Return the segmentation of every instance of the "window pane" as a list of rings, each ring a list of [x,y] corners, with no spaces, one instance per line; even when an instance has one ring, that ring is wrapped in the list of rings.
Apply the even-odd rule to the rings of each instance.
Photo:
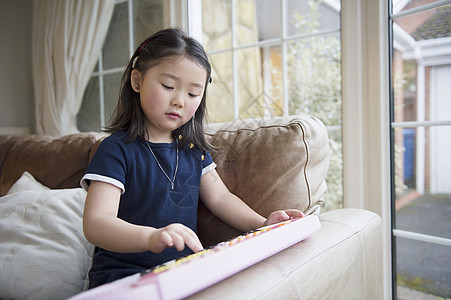
[[[394,137],[395,143],[394,147],[395,169],[395,184],[397,197],[402,197],[405,195],[410,193],[410,190],[414,190],[416,186],[416,158],[415,160],[416,152],[416,129],[412,128],[398,128],[394,130]]]
[[[77,121],[78,129],[83,132],[94,131],[98,131],[100,128],[100,112],[99,89],[99,79],[97,76],[91,78],[85,91],[82,104],[80,109],[77,115]]]
[[[236,41],[237,45],[251,44],[257,42],[258,40],[257,20],[256,15],[256,5],[255,0],[243,0],[239,1],[235,1],[235,27]]]
[[[241,66],[237,71],[239,111],[239,117],[245,119],[251,118],[272,117],[283,116],[282,79],[282,67],[280,47],[274,47],[252,48],[236,51],[237,61],[237,65]]]
[[[106,37],[103,48],[103,69],[109,69],[127,65],[130,56],[128,44],[129,40],[128,4],[126,3],[115,4],[114,12],[110,24],[107,36]]]
[[[431,195],[451,195],[451,186],[450,182],[451,174],[451,158],[448,153],[451,153],[451,141],[447,137],[451,136],[451,126],[439,126],[441,127],[397,128],[394,130],[395,148],[395,175],[396,197],[396,205],[398,209],[404,206],[424,194]],[[442,210],[442,213],[447,215],[450,213]]]
[[[451,239],[451,231],[448,229],[451,228],[451,222],[448,211],[451,206],[451,194],[431,193],[426,193],[420,196],[417,193],[414,197],[411,193],[409,199],[401,197],[399,198],[398,207],[396,218],[396,229],[399,229],[424,234]],[[399,202],[404,199],[404,202]]]
[[[283,66],[281,48],[280,46],[276,46],[272,47],[264,47],[260,48],[262,64],[263,70],[262,69],[263,79],[263,89],[266,111],[265,116],[275,117],[276,116],[283,116],[284,112],[283,85]]]
[[[343,203],[342,199],[343,195],[343,180],[342,176],[343,172],[342,141],[342,136],[341,131],[339,127],[333,130],[329,130],[330,161],[328,172],[326,177],[327,187],[327,193],[324,198],[326,200],[321,208],[321,212],[342,208],[343,207]]]
[[[451,119],[451,87],[449,79],[451,75],[451,62],[449,58],[451,51],[451,30],[451,4],[439,8],[417,13],[396,19],[393,30],[394,38],[393,69],[395,112],[395,122],[412,121],[422,121],[426,120],[439,121]]]
[[[429,93],[427,93],[426,102],[427,107],[429,110],[426,114],[426,120],[436,120],[438,121],[451,120],[451,60],[449,65],[433,66],[429,67],[426,71],[429,76],[426,86],[428,87]],[[451,9],[450,11],[450,21],[451,19]],[[451,53],[451,43],[449,52]]]
[[[438,8],[430,9],[397,17],[397,13],[422,6],[436,1],[411,0],[411,1],[393,0],[392,5],[395,16],[393,20],[392,69],[392,81],[394,122],[417,121],[451,121],[451,51],[451,5],[443,5]],[[395,195],[395,228],[409,232],[451,239],[451,220],[450,216],[451,198],[451,143],[448,138],[451,134],[451,126],[439,126],[432,122],[425,126],[421,123],[412,124],[412,128],[394,127],[393,159]],[[396,246],[397,290],[399,299],[405,299],[405,291],[417,290],[423,292],[431,298],[438,296],[447,298],[451,297],[451,288],[449,284],[451,276],[451,254],[450,247],[403,238],[396,238]]]
[[[231,48],[232,46],[231,14],[231,4],[230,0],[202,0],[202,28],[203,34],[202,39],[202,43],[206,51],[209,51],[227,48]]]
[[[403,61],[402,57],[402,53],[398,51],[394,51],[393,56],[394,88],[394,99],[395,103],[394,110],[394,118],[395,122],[412,121],[417,121],[417,96],[416,98],[417,84],[416,80],[417,74],[417,66],[415,61],[410,59]]]
[[[146,39],[151,35],[159,30],[163,27],[163,5],[162,0],[136,0],[133,2],[134,6],[134,17],[135,39],[135,44],[137,45]]]
[[[121,79],[122,73],[116,73],[104,76],[105,94],[105,122],[107,126],[110,122],[110,118],[117,104],[119,96],[120,83]]]
[[[440,126],[442,127],[396,128],[394,132],[395,139],[394,158],[396,195],[395,200],[396,214],[394,227],[400,230],[451,239],[451,220],[450,216],[451,198],[451,187],[450,183],[451,173],[451,142],[448,138],[451,134],[451,126]],[[401,238],[397,238],[396,252],[398,299],[404,299],[402,296],[405,288],[421,291],[436,296],[447,297],[451,296],[451,290],[449,285],[451,256],[450,247]]]
[[[281,7],[280,0],[257,0],[256,3],[257,18],[258,24],[258,34],[259,40],[267,40],[276,38],[280,38],[282,35],[281,20],[281,13],[280,9]]]
[[[330,29],[336,29],[340,28],[340,1],[309,1],[287,0],[286,3],[286,8],[287,15],[286,22],[287,34],[290,35],[307,34],[314,31]]]
[[[207,96],[208,121],[212,123],[217,123],[231,121],[234,119],[233,85],[232,60],[232,54],[229,52],[210,55],[209,58],[212,68],[212,84],[208,87]]]
[[[252,48],[244,49],[236,52],[237,66],[240,66],[237,70],[238,94],[237,96],[239,108],[239,117],[244,119],[253,118],[259,118],[263,117],[267,108],[264,103],[263,90],[263,84],[261,74],[262,71],[260,53],[259,48],[256,47]]]
[[[449,284],[451,276],[451,252],[449,247],[440,245],[402,238],[396,238],[396,262],[398,290],[398,299],[439,299],[435,297],[449,298],[451,294],[451,285]],[[428,213],[418,213],[412,218],[406,217],[406,221],[409,222],[408,227],[415,226],[420,227],[425,224],[437,224],[436,220]],[[412,290],[420,291],[424,293],[431,294],[416,298],[412,296]],[[403,296],[404,287],[410,289],[409,296]],[[446,230],[449,232],[450,224],[448,219]],[[447,238],[451,238],[449,234]]]
[[[426,149],[427,157],[429,157],[429,164],[430,176],[429,181],[430,183],[429,190],[431,194],[451,195],[451,156],[449,155],[451,152],[451,130],[451,126],[445,126],[441,127],[431,127],[426,133]],[[451,204],[448,207],[448,219],[450,215],[450,210]]]
[[[288,63],[288,78],[289,114],[293,115],[301,112],[315,115],[327,125],[341,125],[341,60],[340,37],[337,33],[332,35],[320,36],[300,40],[289,44],[287,57]]]

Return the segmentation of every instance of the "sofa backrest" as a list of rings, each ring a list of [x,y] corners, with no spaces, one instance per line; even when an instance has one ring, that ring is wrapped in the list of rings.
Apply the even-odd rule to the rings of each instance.
[[[207,140],[219,150],[211,154],[217,166],[217,171],[229,189],[264,217],[276,209],[297,208],[302,210],[307,214],[318,212],[321,205],[326,188],[325,178],[329,163],[329,143],[326,129],[320,120],[307,114],[300,116],[242,121],[207,126]],[[5,195],[14,182],[18,180],[24,171],[31,173],[35,179],[51,189],[79,187],[79,182],[85,171],[91,157],[105,134],[97,133],[80,133],[57,138],[37,136],[0,136],[0,194]],[[205,206],[199,205],[198,229],[200,238],[205,246],[236,236],[238,232],[212,215]]]
[[[6,135],[0,136],[0,191],[1,195],[5,195],[9,189],[20,177],[24,171],[28,171],[37,180],[46,186],[53,189],[70,188],[79,187],[79,182],[85,171],[92,153],[91,152],[93,147],[100,138],[105,136],[105,134],[99,133],[81,133],[64,136],[59,138],[44,136],[22,136]]]

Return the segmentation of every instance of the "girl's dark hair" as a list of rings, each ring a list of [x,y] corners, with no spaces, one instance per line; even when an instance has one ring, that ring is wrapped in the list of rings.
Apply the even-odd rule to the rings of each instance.
[[[179,142],[179,147],[182,148],[188,143],[192,143],[203,150],[210,151],[215,149],[205,140],[204,129],[204,118],[206,115],[206,98],[207,86],[211,79],[211,67],[204,49],[198,41],[185,35],[183,31],[179,29],[172,28],[159,31],[141,43],[134,53],[130,60],[122,77],[120,93],[118,103],[112,116],[110,125],[105,127],[105,131],[110,133],[119,130],[126,130],[131,140],[138,138],[145,140],[147,137],[147,119],[141,107],[140,97],[138,93],[133,90],[131,84],[131,73],[134,68],[143,75],[151,68],[159,64],[162,59],[168,59],[174,57],[185,57],[201,65],[207,72],[204,92],[199,106],[192,119],[172,133],[174,138],[178,139],[181,134],[182,138]]]

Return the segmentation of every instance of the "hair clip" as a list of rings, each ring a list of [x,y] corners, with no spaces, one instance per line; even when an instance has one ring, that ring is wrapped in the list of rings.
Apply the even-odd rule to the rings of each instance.
[[[141,51],[148,42],[150,40],[148,40],[144,42],[138,51],[139,54]]]
[[[134,58],[132,65],[133,70],[134,69],[139,56],[139,54],[147,43],[148,43],[149,40],[148,40],[144,42],[141,46],[138,51],[138,55]]]
[[[139,56],[137,56],[133,59],[132,68],[134,69]]]

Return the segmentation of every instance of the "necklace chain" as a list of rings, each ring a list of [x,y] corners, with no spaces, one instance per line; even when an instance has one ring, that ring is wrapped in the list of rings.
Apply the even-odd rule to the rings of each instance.
[[[171,189],[174,190],[175,185],[175,181],[178,169],[179,152],[178,147],[178,142],[176,139],[176,166],[174,174],[173,179],[171,180],[167,173],[166,173],[158,160],[151,147],[150,146],[148,141],[146,141],[146,144],[149,149],[151,153],[155,159],[159,167],[165,176],[169,181],[171,184]]]

